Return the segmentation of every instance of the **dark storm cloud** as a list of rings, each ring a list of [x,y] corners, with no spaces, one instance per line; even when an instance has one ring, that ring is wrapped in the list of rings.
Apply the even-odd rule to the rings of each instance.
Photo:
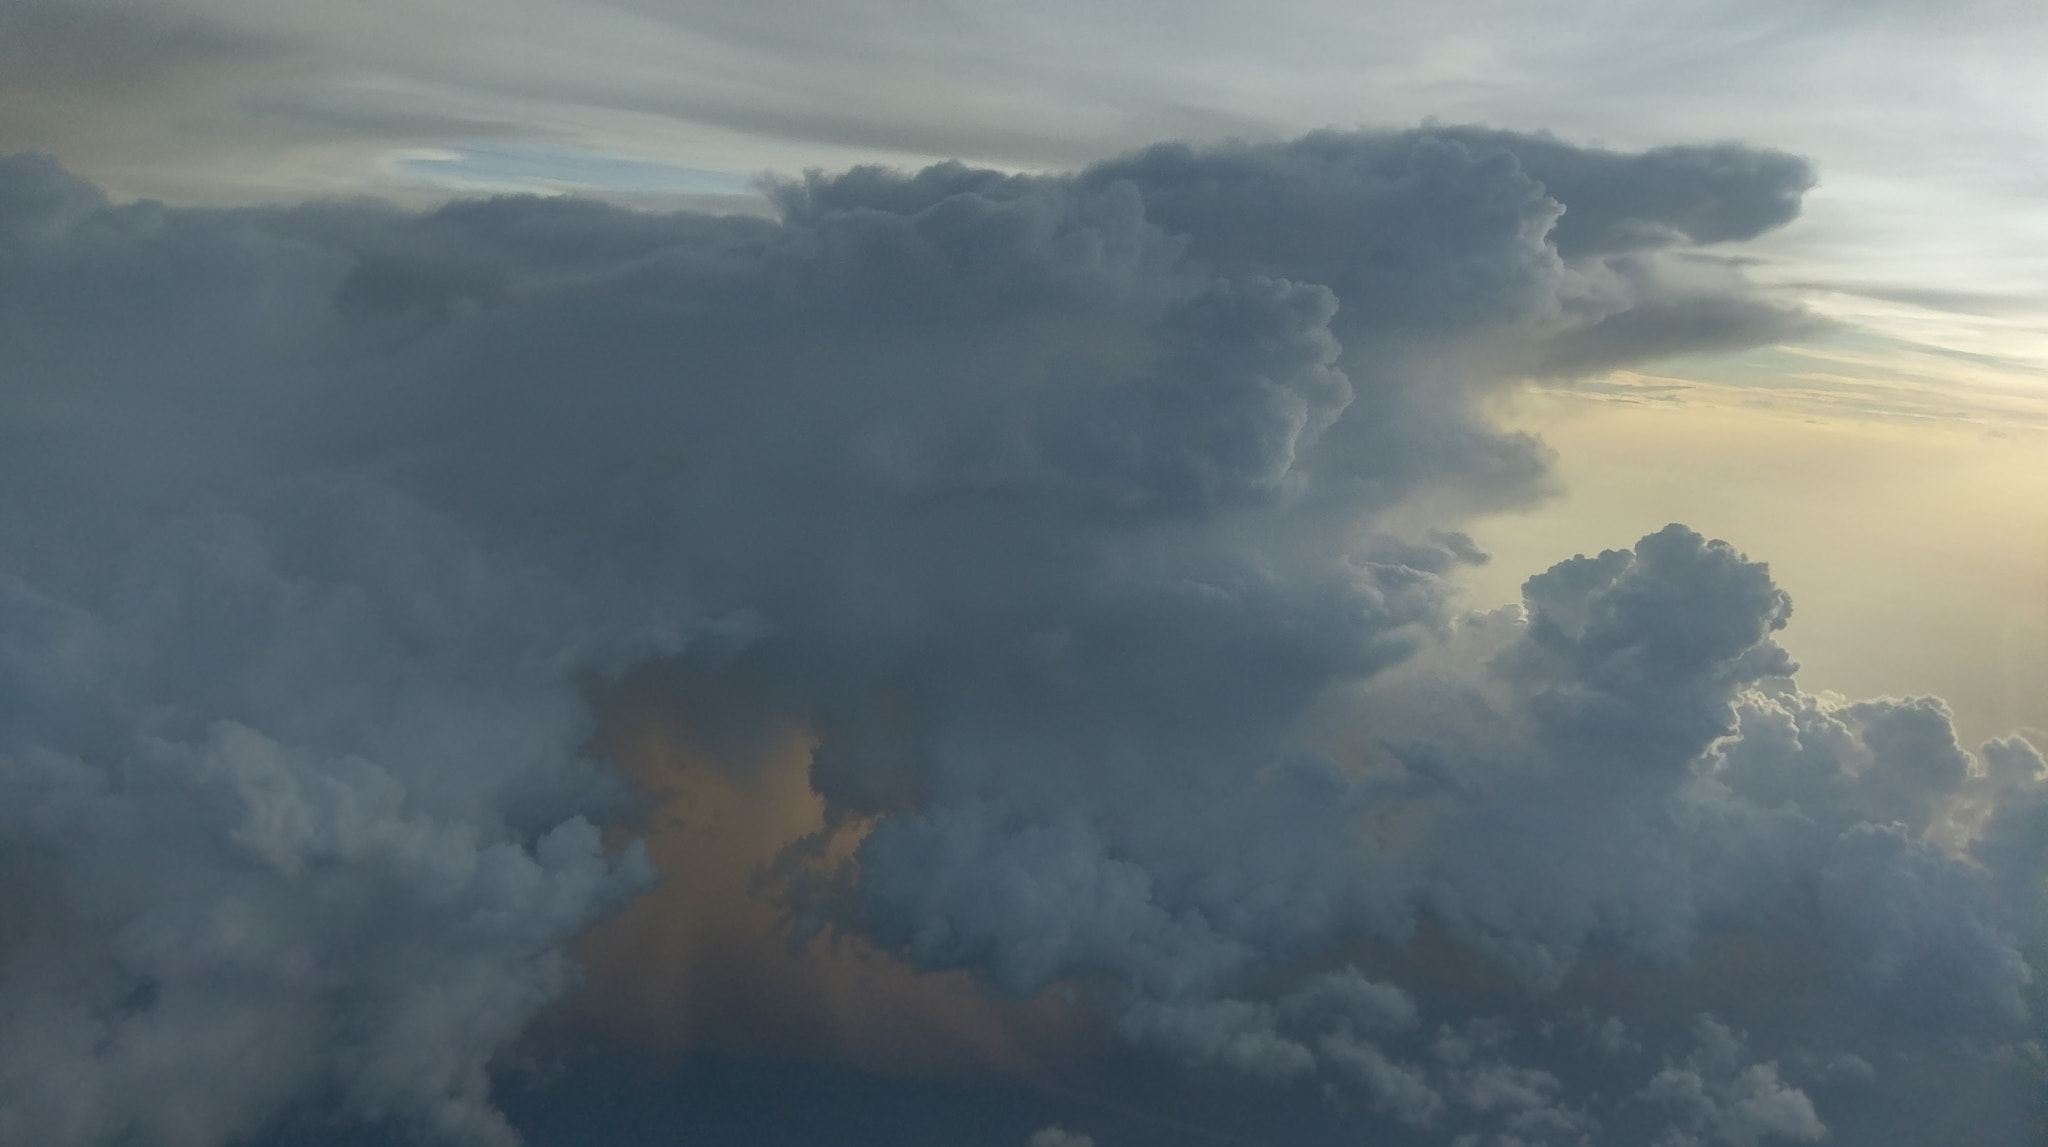
[[[1794,155],[1730,146],[1666,148],[1635,155],[1571,147],[1553,139],[1451,129],[1418,141],[1389,136],[1377,147],[1359,147],[1355,135],[1315,134],[1286,149],[1243,147],[1198,152],[1163,146],[1090,170],[1097,182],[1129,177],[1147,188],[1151,217],[1194,236],[1195,253],[1241,273],[1283,273],[1327,284],[1349,304],[1339,319],[1339,335],[1427,339],[1434,330],[1471,352],[1485,325],[1552,309],[1558,325],[1536,346],[1516,339],[1503,373],[1581,374],[1665,355],[1743,347],[1810,334],[1821,325],[1812,317],[1752,296],[1733,281],[1708,277],[1696,262],[1647,257],[1666,248],[1744,240],[1790,221],[1815,175]],[[1388,234],[1360,206],[1409,220],[1408,230]]]
[[[1795,159],[1729,148],[1585,153],[1549,139],[1450,129],[1140,153],[1066,177],[866,169],[779,186],[779,220],[641,215],[569,200],[495,199],[415,215],[350,204],[213,212],[116,205],[42,159],[0,167],[0,475],[17,495],[0,507],[0,784],[5,784],[0,1127],[40,1142],[221,1143],[332,1114],[474,1143],[507,1140],[483,1075],[494,1054],[570,982],[561,946],[648,881],[645,859],[599,842],[645,813],[599,752],[627,670],[715,753],[805,730],[826,829],[776,864],[773,883],[801,935],[833,930],[1011,994],[1063,985],[1125,1039],[1213,1074],[1282,1088],[1320,1080],[1343,1111],[1418,1135],[1566,1143],[1607,1130],[1739,1143],[1809,1138],[1841,1111],[1794,1065],[1857,1056],[1884,1080],[1915,1080],[1919,1014],[2013,1080],[2026,1074],[2023,941],[2041,857],[2027,842],[2041,781],[2022,740],[1965,754],[1934,702],[1839,704],[1799,694],[1772,636],[1790,607],[1760,564],[1678,527],[1531,579],[1522,613],[1457,620],[1448,578],[1479,555],[1458,522],[1542,495],[1544,448],[1487,420],[1484,399],[1526,376],[1778,337],[1805,317],[1680,256],[1782,223],[1811,177]],[[1413,976],[1428,943],[1505,970],[1515,1015]],[[1820,952],[1825,1023],[1769,1026],[1775,968]],[[1909,1129],[1943,1118],[1941,1097],[1901,1086],[1885,1117]],[[1762,955],[1724,967],[1703,955],[1725,934],[1752,936]]]
[[[986,794],[881,822],[859,846],[855,922],[927,966],[976,966],[1015,990],[1078,975],[1125,983],[1123,1033],[1192,1065],[1269,1082],[1318,1076],[1399,1124],[1439,1132],[1571,1143],[1604,1127],[1626,1141],[1755,1143],[1820,1139],[1830,1119],[1847,1120],[1859,1142],[1921,1143],[1967,1114],[1991,1141],[2023,1143],[2040,1068],[2026,1011],[2044,870],[2028,829],[2044,776],[2025,741],[1994,742],[1977,758],[1957,747],[1946,709],[1930,700],[1829,703],[1797,692],[1787,657],[1771,640],[1789,607],[1762,567],[1676,526],[1624,550],[1570,561],[1530,581],[1522,613],[1483,618],[1341,707],[1373,733],[1400,733],[1345,769],[1287,763],[1190,796],[1193,749],[1157,771],[1165,787],[1128,802],[1105,784],[1071,784],[1058,822],[991,806]],[[1349,1019],[1316,983],[1275,1001],[1231,994],[1346,934],[1407,944],[1419,929],[1445,930],[1526,985],[1516,1014],[1471,1016],[1475,1001],[1424,992],[1420,1015],[1477,1024],[1485,1038],[1445,1044],[1389,984],[1381,1020]],[[1583,1007],[1618,1009],[1604,1020],[1618,1034],[1641,1024],[1661,1052],[1594,1064],[1554,1046],[1561,1012]],[[1902,1088],[1885,1096],[1826,1094],[1814,1064],[1861,1063]],[[1935,1100],[1920,1081],[1951,1071],[1994,1080],[1984,1113]],[[1586,961],[1640,965],[1669,1004],[1614,992]],[[1963,849],[1939,843],[1978,798],[2007,784],[1991,823]],[[1719,1001],[1755,1030],[1739,1041],[1715,1015],[1672,1016],[1679,999]],[[1736,939],[1755,950],[1733,965],[1706,954]],[[1382,974],[1420,972],[1396,958]]]

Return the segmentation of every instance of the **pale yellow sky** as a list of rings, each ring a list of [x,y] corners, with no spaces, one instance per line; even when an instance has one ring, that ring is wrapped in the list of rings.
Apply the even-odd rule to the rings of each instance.
[[[1536,511],[1486,520],[1474,532],[1495,560],[1471,575],[1471,604],[1483,608],[1517,599],[1521,579],[1575,553],[1618,547],[1671,521],[1681,521],[1767,562],[1796,605],[1783,641],[1802,664],[1802,684],[1858,697],[1932,692],[1950,701],[1967,744],[2021,727],[2048,728],[2048,428],[1995,408],[1954,417],[1901,414],[1805,391],[1778,393],[1685,380],[1623,376],[1593,390],[1531,390],[1502,412],[1505,422],[1537,432],[1555,448],[1563,495]]]

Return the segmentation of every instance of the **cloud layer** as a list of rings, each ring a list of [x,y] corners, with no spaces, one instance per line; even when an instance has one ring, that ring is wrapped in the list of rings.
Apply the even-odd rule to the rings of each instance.
[[[1959,1118],[1942,1072],[1983,1079],[1978,1142],[2019,1142],[2040,1053],[2028,1042],[2029,944],[2041,941],[2040,754],[2017,738],[1965,753],[1939,703],[1809,697],[1773,639],[1791,607],[1760,564],[1678,526],[1532,578],[1521,611],[1459,618],[1452,578],[1479,555],[1458,523],[1546,493],[1542,444],[1494,426],[1484,404],[1515,382],[1785,338],[1813,321],[1691,252],[1787,222],[1813,175],[1797,158],[1729,146],[1619,154],[1491,131],[1434,129],[1195,150],[1166,145],[1065,176],[861,169],[776,186],[779,219],[638,214],[571,200],[496,199],[413,215],[360,204],[209,212],[114,204],[43,159],[0,162],[0,473],[19,495],[0,508],[0,851],[0,1129],[45,1143],[219,1144],[335,1117],[485,1144],[513,1137],[486,1095],[491,1058],[573,980],[562,946],[653,879],[629,835],[647,803],[605,758],[601,714],[654,705],[730,766],[802,728],[826,827],[782,856],[769,881],[800,937],[833,931],[1020,996],[1057,986],[1149,1053],[1430,1141],[1555,1142],[1919,1141]],[[1430,951],[1488,970],[1505,987],[1469,992],[1432,971]]]

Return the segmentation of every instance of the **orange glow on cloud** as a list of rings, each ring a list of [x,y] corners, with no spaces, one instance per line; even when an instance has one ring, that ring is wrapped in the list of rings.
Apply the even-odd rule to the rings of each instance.
[[[868,1070],[906,1074],[1031,1074],[1037,1056],[1073,1034],[1076,1020],[1052,997],[1013,1002],[990,997],[962,973],[923,974],[858,939],[828,935],[795,952],[787,945],[785,915],[757,889],[757,874],[788,845],[824,827],[824,805],[807,780],[814,739],[801,728],[781,732],[751,761],[714,761],[666,714],[642,711],[605,741],[636,780],[666,799],[643,840],[665,877],[663,885],[585,937],[576,953],[589,978],[578,1002],[589,1019],[652,1046],[674,1051],[709,1049],[738,1055],[791,1055],[843,1061]],[[830,845],[835,856],[853,847],[862,829],[838,831]]]

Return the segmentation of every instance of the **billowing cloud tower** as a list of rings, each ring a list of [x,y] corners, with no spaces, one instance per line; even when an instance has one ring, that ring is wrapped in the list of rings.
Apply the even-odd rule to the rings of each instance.
[[[920,971],[964,973],[992,997],[1055,996],[1099,1036],[1222,1087],[1319,1111],[1324,1134],[1463,1144],[2031,1141],[2042,1074],[2032,971],[2043,941],[2048,795],[2040,752],[2018,736],[1965,751],[1940,701],[1810,696],[1774,639],[1792,608],[1763,565],[1679,525],[1531,577],[1520,608],[1466,616],[1453,600],[1458,568],[1485,560],[1460,526],[1547,494],[1545,447],[1495,425],[1487,403],[1519,382],[1778,340],[1816,325],[1702,251],[1790,221],[1813,174],[1795,157],[1725,145],[1621,154],[1482,130],[1433,129],[1212,148],[1159,147],[1064,176],[864,169],[774,186],[778,218],[643,215],[566,199],[463,202],[421,215],[356,204],[202,211],[121,205],[32,156],[0,167],[0,856],[0,1140],[57,1144],[227,1144],[334,1120],[476,1144],[517,1137],[490,1102],[487,1067],[576,977],[565,946],[657,880],[638,843],[660,794],[627,779],[608,722],[650,708],[741,774],[774,736],[800,734],[823,820],[759,875],[797,943],[864,943]]]

